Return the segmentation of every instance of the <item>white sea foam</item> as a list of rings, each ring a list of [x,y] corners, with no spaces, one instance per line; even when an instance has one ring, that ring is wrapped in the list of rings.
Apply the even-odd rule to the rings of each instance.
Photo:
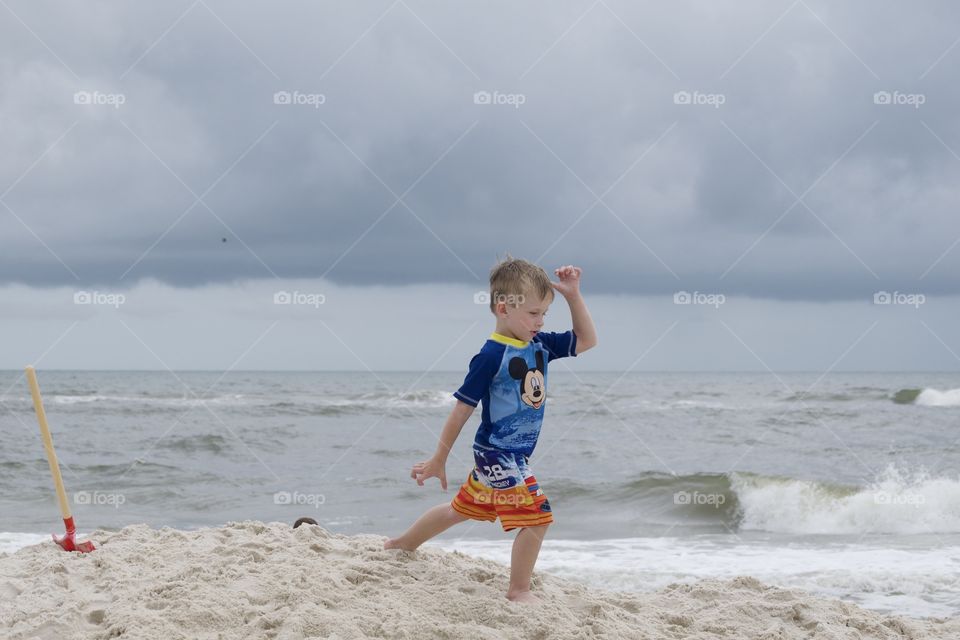
[[[920,617],[957,615],[960,610],[960,586],[956,579],[960,555],[960,546],[897,549],[863,544],[817,544],[813,542],[774,545],[762,542],[741,541],[732,536],[706,538],[639,538],[596,540],[552,540],[547,536],[538,559],[537,569],[610,590],[650,592],[677,582],[692,582],[706,578],[726,579],[745,574],[777,586],[803,589],[812,593],[853,601],[868,608]],[[510,563],[511,541],[460,540],[434,543],[443,548]]]
[[[917,397],[915,401],[916,405],[945,407],[960,406],[960,389],[952,389],[944,391],[940,391],[936,389],[928,388],[922,391]]]
[[[960,532],[960,480],[953,478],[934,478],[921,471],[911,475],[889,467],[882,477],[870,486],[859,489],[845,489],[811,481],[731,473],[730,478],[731,488],[736,494],[741,510],[740,529],[795,534],[919,534]]]
[[[17,532],[0,532],[0,553],[12,553],[24,547],[48,541],[53,542],[50,534],[27,533]]]

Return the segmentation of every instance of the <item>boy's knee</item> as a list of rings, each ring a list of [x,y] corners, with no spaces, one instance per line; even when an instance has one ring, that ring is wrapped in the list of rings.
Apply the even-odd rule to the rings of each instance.
[[[451,520],[456,521],[460,521],[468,519],[468,517],[459,512],[450,505],[448,503],[447,508],[447,515]]]
[[[547,530],[551,523],[546,524],[533,526],[524,527],[520,529],[520,533],[528,530],[531,534],[536,536],[542,539],[545,535]]]

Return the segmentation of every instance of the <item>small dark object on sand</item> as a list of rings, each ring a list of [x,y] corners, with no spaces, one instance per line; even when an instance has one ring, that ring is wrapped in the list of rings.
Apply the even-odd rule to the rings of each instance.
[[[293,528],[297,528],[303,524],[318,525],[318,524],[314,519],[307,517],[301,517],[293,524]]]

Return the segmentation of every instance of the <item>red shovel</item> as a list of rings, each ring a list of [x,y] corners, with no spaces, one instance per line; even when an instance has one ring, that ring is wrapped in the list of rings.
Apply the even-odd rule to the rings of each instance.
[[[61,512],[66,528],[66,535],[62,537],[53,536],[54,541],[66,551],[90,552],[95,549],[93,543],[88,541],[77,543],[75,539],[76,529],[70,510],[50,432],[48,426],[35,371],[32,366],[27,366],[26,371],[35,410],[39,423],[44,446],[53,478],[59,502]]]

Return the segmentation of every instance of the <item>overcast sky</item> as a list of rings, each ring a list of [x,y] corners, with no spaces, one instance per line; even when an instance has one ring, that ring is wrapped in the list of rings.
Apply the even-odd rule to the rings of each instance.
[[[473,301],[497,256],[508,252],[553,267],[579,264],[602,344],[575,366],[584,369],[958,369],[960,125],[954,68],[960,58],[960,6],[945,0],[916,3],[777,1],[640,3],[623,1],[426,3],[416,1],[240,3],[208,0],[142,5],[96,2],[74,5],[4,0],[0,6],[0,307],[5,331],[0,367],[16,369],[29,362],[75,368],[461,369],[494,325],[492,316]],[[681,290],[723,296],[721,304],[674,304]],[[570,326],[560,298],[547,319],[550,330]],[[273,304],[277,292],[300,293],[291,305]],[[882,291],[900,293],[884,305],[873,300]]]

